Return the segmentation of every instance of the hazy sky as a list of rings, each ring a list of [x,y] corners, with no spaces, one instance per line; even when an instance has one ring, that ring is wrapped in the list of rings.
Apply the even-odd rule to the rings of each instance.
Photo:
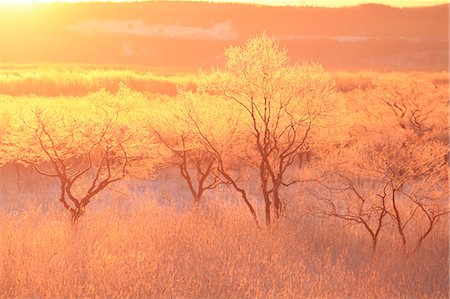
[[[363,3],[379,3],[386,4],[394,6],[417,6],[439,4],[448,3],[448,1],[422,0],[370,0],[342,0],[338,1],[334,0],[256,0],[252,1],[246,0],[214,0],[213,2],[233,2],[256,3],[274,5],[305,5],[328,6],[344,6],[355,5]],[[200,0],[205,1],[207,0]]]
[[[334,7],[339,6],[349,6],[364,3],[380,3],[395,6],[418,6],[438,4],[448,3],[448,1],[436,0],[339,0],[341,1],[333,0],[211,0],[196,0],[194,1],[215,2],[227,2],[250,3],[254,3],[270,5],[305,5],[326,6],[330,6]],[[44,2],[88,2],[93,0],[0,0],[0,3],[21,3]],[[122,2],[135,1],[135,0],[94,0],[97,2]],[[138,1],[146,1],[144,0],[136,0]],[[183,0],[188,1],[190,0]]]

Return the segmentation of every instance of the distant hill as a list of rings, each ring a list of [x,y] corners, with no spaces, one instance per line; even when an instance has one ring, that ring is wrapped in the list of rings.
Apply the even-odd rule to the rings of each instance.
[[[400,8],[371,4],[342,8],[292,7],[274,7],[243,4],[216,4],[200,2],[159,2],[112,3],[61,3],[22,5],[3,5],[0,14],[0,63],[71,63],[131,65],[178,68],[194,68],[221,65],[224,61],[222,53],[225,46],[240,44],[245,40],[264,31],[279,38],[282,45],[288,47],[290,56],[295,60],[311,59],[319,62],[332,69],[371,69],[448,70],[448,18],[449,4],[430,7]]]

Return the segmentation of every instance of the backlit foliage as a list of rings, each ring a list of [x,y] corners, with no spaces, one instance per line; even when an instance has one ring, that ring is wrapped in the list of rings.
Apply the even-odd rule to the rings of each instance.
[[[7,136],[4,143],[9,145],[6,149],[15,149],[10,155],[16,162],[33,168],[42,175],[59,180],[60,195],[58,199],[66,209],[70,211],[75,221],[84,213],[85,208],[95,196],[111,184],[131,175],[147,176],[152,175],[160,158],[156,151],[157,146],[147,135],[141,124],[144,120],[144,115],[138,110],[145,106],[145,97],[122,86],[117,93],[113,95],[105,91],[92,94],[85,101],[41,102],[35,102],[21,113],[22,124]]]
[[[225,68],[181,76],[177,74],[155,75],[144,71],[45,66],[3,66],[0,74],[0,297],[38,297],[61,298],[85,297],[280,298],[326,297],[375,298],[408,297],[447,298],[448,288],[448,73],[418,73],[328,72],[321,66],[312,62],[293,63],[275,39],[262,34],[241,46],[227,48]]]
[[[331,114],[337,114],[340,99],[330,75],[319,65],[310,63],[304,63],[297,65],[291,65],[287,55],[287,51],[279,47],[276,40],[265,35],[261,35],[247,42],[244,47],[230,47],[224,52],[227,59],[224,71],[217,70],[205,75],[199,89],[207,93],[220,95],[226,99],[234,102],[236,111],[241,111],[243,122],[249,132],[249,143],[253,148],[256,166],[259,170],[261,191],[265,204],[265,222],[270,225],[272,212],[278,219],[283,212],[286,204],[282,188],[293,184],[286,177],[288,171],[301,154],[314,148],[314,137],[321,130],[325,130]]]

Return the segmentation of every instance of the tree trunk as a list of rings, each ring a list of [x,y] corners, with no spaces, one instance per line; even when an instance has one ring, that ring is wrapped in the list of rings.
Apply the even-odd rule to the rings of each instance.
[[[193,209],[194,209],[198,208],[200,203],[201,197],[201,195],[197,194],[192,194],[193,196],[194,201],[193,204]]]
[[[406,252],[406,238],[403,229],[401,218],[399,211],[396,204],[396,199],[395,195],[396,191],[394,188],[392,191],[392,205],[394,210],[396,223],[397,223],[397,228],[401,238],[403,248]]]
[[[281,216],[282,212],[282,204],[279,195],[279,189],[280,185],[279,183],[275,183],[273,189],[273,197],[275,212],[276,218],[278,218]]]
[[[76,224],[81,217],[84,213],[84,207],[81,207],[71,210],[71,218],[72,224]]]
[[[372,256],[374,256],[376,252],[377,246],[377,238],[376,236],[372,236]]]
[[[260,173],[261,187],[261,191],[263,195],[265,206],[265,215],[266,225],[269,227],[271,223],[271,210],[270,206],[271,206],[270,196],[267,187],[268,189],[267,182],[267,175],[263,161],[260,166]]]

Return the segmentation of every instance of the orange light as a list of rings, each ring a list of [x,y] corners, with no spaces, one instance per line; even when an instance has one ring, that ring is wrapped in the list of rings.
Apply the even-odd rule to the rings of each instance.
[[[211,2],[242,3],[258,4],[276,6],[284,6],[288,5],[293,6],[318,6],[331,7],[350,6],[368,3],[377,3],[386,5],[403,7],[412,6],[427,6],[441,4],[447,4],[449,1],[435,0],[399,0],[395,1],[389,0],[339,0],[341,1],[333,0],[252,0],[198,0],[196,1]],[[149,0],[94,0],[96,1],[88,0],[0,0],[0,4],[25,4],[40,3],[63,2],[146,2]],[[180,1],[188,1],[186,0],[177,0]]]

